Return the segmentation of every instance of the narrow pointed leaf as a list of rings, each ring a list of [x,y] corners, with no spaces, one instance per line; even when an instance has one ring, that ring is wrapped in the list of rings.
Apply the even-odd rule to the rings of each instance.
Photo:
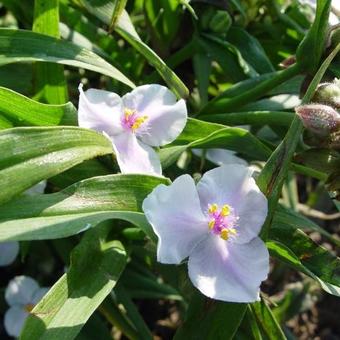
[[[63,117],[63,116],[76,115],[77,111],[73,104],[69,102],[61,105],[49,105],[40,103],[9,89],[0,86],[0,112],[4,114],[9,120],[17,124],[19,123],[27,125],[42,126],[58,125]]]
[[[21,128],[7,129],[0,132],[0,148],[2,151],[0,154],[0,203],[8,201],[23,191],[44,179],[54,176],[86,160],[102,155],[113,153],[111,142],[104,136],[94,131],[75,127],[47,127],[45,128]]]
[[[38,97],[51,104],[62,104],[66,102],[68,97],[63,65],[48,63],[37,63],[35,66],[35,80],[36,92],[38,92]],[[59,25],[59,0],[52,0],[48,1],[42,0],[35,0],[34,5],[34,15],[32,31],[48,35],[56,38],[60,38]]]
[[[252,311],[257,321],[257,322],[266,338],[270,340],[285,340],[287,339],[280,326],[269,307],[265,301],[261,300],[250,305]]]
[[[188,97],[189,91],[180,79],[165,63],[151,48],[142,41],[135,29],[127,12],[123,9],[114,29],[121,36],[140,53],[142,54],[151,65],[155,67],[158,72],[170,88],[175,92],[178,97]],[[99,0],[94,4],[87,0],[80,0],[80,3],[93,15],[109,26],[111,20],[110,13],[113,13],[113,3],[103,0]]]
[[[228,339],[232,339],[238,328],[247,309],[247,304],[239,303],[230,303],[211,300],[207,299],[202,294],[195,293],[190,303],[187,318],[183,324],[179,328],[175,335],[174,340],[196,339],[201,340]]]
[[[29,31],[3,28],[0,28],[0,65],[17,62],[40,61],[50,62],[68,65],[93,71],[98,72],[113,78],[133,88],[135,85],[124,75],[120,71],[100,57],[94,53],[86,49],[69,42],[61,40],[41,34]]]
[[[145,233],[154,240],[155,237],[141,210],[141,206],[144,199],[158,184],[169,184],[166,178],[143,175],[107,175],[109,176],[96,177],[79,182],[59,192],[51,194],[36,195],[32,197],[22,197],[0,206],[0,241],[11,240],[22,240],[49,239],[65,237],[75,234],[95,226],[102,221],[110,219],[121,219],[133,223],[142,228]]]
[[[71,266],[67,273],[62,276],[54,285],[43,299],[35,307],[29,317],[21,334],[20,339],[24,340],[35,339],[55,340],[59,339],[68,340],[74,339],[85,323],[105,298],[111,291],[117,282],[125,266],[127,259],[125,249],[119,241],[104,242],[104,240],[110,228],[105,226],[104,232],[102,228],[93,230],[84,236],[81,242],[73,251],[71,255]]]

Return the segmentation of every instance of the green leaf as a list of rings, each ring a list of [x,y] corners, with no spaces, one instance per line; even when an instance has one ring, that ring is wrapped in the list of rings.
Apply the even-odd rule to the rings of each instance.
[[[188,97],[189,91],[180,79],[165,63],[156,53],[141,40],[135,29],[127,12],[124,10],[121,14],[114,30],[120,35],[141,54],[145,57],[150,64],[155,67],[158,72],[167,84],[174,92],[179,97]],[[79,0],[82,5],[87,9],[89,13],[95,16],[109,26],[111,20],[110,13],[113,13],[113,4],[105,0],[98,0],[94,3],[87,0]]]
[[[148,62],[156,69],[165,82],[174,93],[180,98],[185,98],[189,96],[189,90],[181,80],[166,64],[154,51],[141,40],[139,36],[135,34],[135,30],[132,25],[131,19],[126,12],[123,12],[115,29],[116,32],[121,36],[132,46],[141,54],[145,57]]]
[[[114,287],[118,280],[126,264],[127,258],[124,248],[119,241],[112,241],[106,242],[105,239],[110,229],[110,225],[105,226],[105,228],[98,228],[87,233],[79,244],[73,251],[71,255],[71,265],[69,271],[58,280],[43,299],[36,305],[26,322],[20,338],[21,340],[38,339],[55,340],[59,339],[68,340],[74,339],[88,319]]]
[[[309,237],[296,226],[294,228],[290,225],[282,223],[275,223],[270,231],[269,238],[267,245],[272,255],[287,263],[296,269],[317,280],[324,290],[333,295],[340,296],[340,259],[322,247],[313,242]]]
[[[281,328],[275,318],[272,312],[265,302],[265,301],[261,300],[261,301],[251,304],[251,309],[262,331],[266,336],[267,339],[272,340],[286,340],[286,337],[283,332]]]
[[[124,306],[127,315],[131,322],[134,326],[137,331],[139,336],[138,339],[143,340],[150,340],[153,338],[152,334],[139,311],[137,307],[132,300],[129,293],[121,283],[120,281],[114,292],[119,303]]]
[[[233,82],[238,82],[247,78],[250,78],[258,76],[258,74],[254,69],[243,57],[240,52],[235,46],[228,42],[210,34],[203,34],[197,41],[201,47],[206,53],[210,54],[212,58],[219,64],[225,73],[228,78]]]
[[[127,0],[115,0],[114,3],[114,9],[112,15],[109,30],[110,33],[114,28],[115,27],[118,20],[126,6]]]
[[[103,59],[92,52],[66,41],[62,41],[58,39],[30,31],[0,28],[0,65],[17,62],[42,61],[57,63],[86,69],[104,74],[113,78],[133,88],[135,85],[125,76],[118,70]]]
[[[136,330],[136,329],[132,323],[128,318],[124,309],[123,311],[120,304],[116,300],[112,293],[111,296],[107,297],[99,307],[99,311],[106,319],[108,321],[115,327],[119,329],[127,338],[131,340],[135,340],[139,339],[139,335]],[[94,335],[85,340],[94,340],[92,339],[98,336]],[[108,340],[112,340],[112,336],[110,335]],[[83,330],[83,332],[86,328],[86,324]],[[78,339],[81,340],[83,339]]]
[[[197,85],[199,93],[200,99],[200,103],[202,104],[206,104],[208,100],[208,95],[209,79],[211,71],[211,65],[212,61],[210,57],[205,53],[196,53],[193,57],[193,66],[195,74],[195,76],[197,80]]]
[[[47,103],[54,104],[62,104],[67,102],[67,87],[64,75],[64,67],[60,65],[48,63],[37,63],[35,66],[35,83],[36,89],[39,98],[43,98]],[[59,0],[52,0],[48,1],[42,0],[35,0],[34,5],[34,15],[32,31],[48,35],[56,38],[60,38],[59,25]]]
[[[174,340],[184,340],[188,339],[203,340],[232,339],[240,324],[247,308],[247,304],[237,303],[231,303],[209,300],[199,293],[195,293],[193,298],[189,305],[189,309],[187,314],[187,318],[179,328],[175,335]]]
[[[310,29],[305,37],[300,44],[296,52],[297,63],[302,65],[302,67],[311,73],[315,72],[319,65],[321,57],[323,53],[326,46],[327,41],[328,27],[328,19],[330,11],[331,5],[331,0],[318,0],[315,19]]]
[[[213,114],[230,112],[234,112],[235,108],[239,108],[246,104],[255,100],[260,97],[264,96],[268,92],[290,79],[294,78],[300,71],[300,65],[294,65],[286,69],[273,73],[263,74],[257,77],[245,80],[234,85],[219,95],[214,98],[201,110],[199,114]]]
[[[163,168],[167,167],[177,160],[181,153],[190,148],[224,148],[242,153],[254,159],[266,160],[270,154],[270,150],[248,131],[244,129],[233,127],[227,127],[223,125],[205,122],[195,119],[189,118],[186,127],[182,133],[170,146],[163,148],[159,152]]]
[[[298,226],[300,229],[309,231],[313,230],[318,232],[326,238],[335,244],[335,245],[340,246],[340,240],[335,238],[331,234],[321,227],[314,222],[295,211],[291,209],[286,208],[280,205],[279,205],[275,213],[273,221],[274,224],[284,224],[289,225],[294,227]]]
[[[281,191],[284,180],[287,175],[292,158],[303,131],[303,125],[300,119],[296,115],[287,133],[282,141],[272,154],[258,177],[257,182],[261,190],[268,197],[268,206],[269,208],[266,220],[261,232],[262,237],[266,239],[273,217]],[[329,65],[340,49],[340,42],[336,48],[332,51],[322,64],[312,80],[302,100],[302,103],[308,103],[312,98],[317,86],[321,80]]]
[[[146,196],[159,184],[169,184],[168,180],[162,177],[156,177],[144,175],[110,175],[83,180],[57,193],[37,195],[33,197],[21,197],[0,206],[0,241],[9,240],[22,240],[49,239],[66,237],[80,232],[95,226],[102,221],[110,219],[122,219],[137,225],[154,241],[155,237],[141,210],[142,203]]]
[[[86,160],[101,155],[113,153],[111,142],[104,136],[92,130],[83,129],[75,127],[47,127],[45,128],[17,128],[4,130],[0,132],[0,148],[2,151],[0,155],[0,203],[5,202],[42,180],[58,174]]]
[[[0,116],[0,129],[5,129],[13,127],[13,126],[12,122],[8,120],[8,119],[1,115]]]
[[[158,279],[155,275],[150,272],[149,275],[145,275],[145,273],[140,273],[128,267],[125,271],[120,281],[129,292],[131,298],[136,299],[163,299],[176,300],[183,301],[183,297],[171,286],[164,283],[160,283]]]
[[[0,112],[4,114],[7,118],[17,125],[19,123],[27,125],[45,126],[58,125],[64,115],[76,115],[77,111],[71,102],[61,105],[53,105],[43,104],[35,101],[16,92],[0,86]]]
[[[212,114],[199,116],[201,120],[206,121],[222,124],[229,125],[243,125],[262,126],[267,124],[271,126],[280,126],[289,127],[296,113],[291,112],[275,111],[246,111],[242,112],[232,112],[224,114]]]
[[[274,72],[275,70],[264,50],[256,38],[251,35],[245,30],[241,28],[237,27],[231,27],[229,31],[228,30],[227,40],[235,46],[241,53],[244,59],[260,74]]]
[[[251,309],[249,304],[241,324],[235,335],[233,339],[238,340],[261,340],[263,339],[261,334],[260,329],[255,318],[254,314]]]

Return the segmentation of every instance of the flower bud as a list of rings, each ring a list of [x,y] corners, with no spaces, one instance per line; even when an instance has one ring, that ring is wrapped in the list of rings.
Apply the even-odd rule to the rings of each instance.
[[[337,109],[340,109],[340,82],[337,78],[333,83],[323,83],[319,85],[315,94],[313,98],[313,101],[330,105]]]
[[[340,114],[330,106],[319,104],[307,104],[295,108],[296,112],[302,120],[304,127],[319,136],[329,136],[333,132],[340,128]]]
[[[227,11],[217,10],[213,17],[212,18],[209,24],[209,27],[212,32],[219,33],[227,33],[231,25],[232,21],[231,17]]]
[[[336,150],[340,150],[340,130],[338,130],[336,131],[331,133],[329,137],[329,148]]]

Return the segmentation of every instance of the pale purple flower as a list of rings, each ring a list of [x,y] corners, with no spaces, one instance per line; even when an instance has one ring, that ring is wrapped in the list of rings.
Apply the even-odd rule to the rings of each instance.
[[[114,93],[102,90],[90,89],[84,92],[81,83],[79,87],[80,94],[78,114],[79,126],[92,129],[105,134],[112,142],[121,173],[136,173],[161,174],[161,166],[159,158],[153,147],[157,147],[170,143],[182,132],[187,120],[187,111],[184,99],[177,101],[175,95],[167,88],[158,84],[144,85],[136,88],[131,92],[121,97]]]
[[[26,276],[15,276],[9,283],[5,292],[5,299],[10,307],[6,312],[4,318],[4,326],[6,331],[10,336],[19,337],[21,331],[25,321],[30,312],[47,292],[49,288],[40,288],[38,283],[30,277]]]
[[[248,163],[240,157],[236,156],[236,152],[234,151],[224,149],[216,148],[211,148],[213,149],[208,149],[205,154],[205,158],[211,162],[217,165],[235,164],[239,164],[247,166]],[[197,156],[202,156],[204,150],[202,149],[193,149],[192,152]]]
[[[5,266],[7,266],[13,263],[17,256],[19,252],[19,243],[16,241],[11,241],[9,242],[4,242],[0,243],[0,267]]]
[[[190,279],[199,290],[208,297],[224,301],[239,302],[252,302],[259,299],[259,287],[262,281],[266,279],[269,269],[269,255],[264,243],[258,236],[267,214],[267,199],[261,192],[252,177],[252,169],[236,164],[232,164],[219,167],[205,173],[196,187],[192,178],[188,175],[179,176],[170,186],[160,185],[155,188],[143,202],[143,211],[158,237],[157,258],[159,262],[167,264],[178,264],[188,257],[188,270]]]

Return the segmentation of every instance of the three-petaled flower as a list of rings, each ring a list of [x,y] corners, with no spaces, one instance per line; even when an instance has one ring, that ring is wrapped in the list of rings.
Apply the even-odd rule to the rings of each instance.
[[[46,293],[49,288],[40,288],[38,283],[33,279],[27,276],[17,276],[11,280],[8,285],[5,292],[5,298],[10,307],[6,312],[4,318],[4,326],[6,331],[10,336],[17,337],[19,336],[26,319],[30,312]]]
[[[189,276],[194,285],[206,296],[219,300],[235,302],[251,302],[259,299],[259,287],[262,281],[266,278],[269,271],[269,255],[264,243],[258,236],[260,229],[264,222],[267,214],[267,200],[257,186],[253,178],[251,169],[242,165],[234,164],[219,167],[205,173],[196,188],[192,178],[188,175],[183,175],[177,178],[170,186],[160,185],[155,188],[143,202],[143,210],[159,239],[157,251],[158,262],[169,264],[178,264],[189,256],[188,267]]]
[[[121,97],[114,93],[102,90],[90,89],[84,92],[81,83],[79,87],[80,94],[78,114],[79,126],[96,130],[108,136],[112,142],[121,173],[144,173],[160,175],[162,171],[159,157],[152,147],[162,146],[171,142],[182,132],[187,120],[187,111],[184,99],[176,101],[176,97],[170,90],[163,86],[155,84],[141,86]]]

